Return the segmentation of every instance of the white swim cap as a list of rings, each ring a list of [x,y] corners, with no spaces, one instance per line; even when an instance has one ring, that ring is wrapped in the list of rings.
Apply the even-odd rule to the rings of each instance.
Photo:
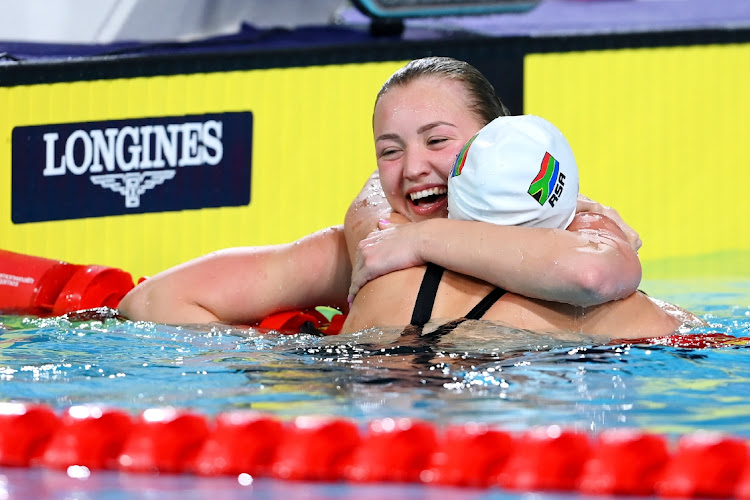
[[[448,202],[449,218],[490,222],[502,225],[517,225],[553,228],[567,228],[575,214],[579,185],[578,171],[572,150],[562,133],[548,121],[533,115],[499,117],[488,124],[464,146],[457,159],[448,182]]]

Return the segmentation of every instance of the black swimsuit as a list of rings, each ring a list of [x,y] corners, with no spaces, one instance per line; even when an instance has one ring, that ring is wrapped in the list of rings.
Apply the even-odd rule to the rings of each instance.
[[[436,354],[436,347],[443,336],[450,333],[464,321],[472,319],[480,319],[493,304],[507,292],[503,289],[498,287],[494,289],[486,296],[465,316],[446,323],[427,333],[423,333],[423,327],[431,319],[432,311],[438,287],[445,269],[435,264],[428,263],[425,272],[417,297],[410,324],[403,331],[394,345],[369,353],[373,355],[412,355],[412,365],[422,367],[431,365]]]
[[[425,272],[416,300],[410,324],[403,333],[411,333],[417,330],[420,334],[424,325],[430,320],[437,290],[444,272],[444,268],[432,263],[427,263]],[[463,317],[442,325],[428,335],[439,337],[453,330],[461,323],[470,319],[480,319],[495,302],[507,292],[503,288],[496,287],[487,295],[468,313]]]
[[[486,296],[465,316],[446,323],[427,333],[422,332],[424,325],[430,320],[437,290],[445,269],[435,264],[428,263],[416,300],[410,324],[403,331],[397,340],[388,346],[378,345],[370,346],[362,344],[363,354],[368,358],[380,356],[404,356],[410,358],[412,366],[422,369],[433,366],[435,356],[441,352],[437,347],[440,340],[443,336],[451,332],[464,321],[472,319],[480,319],[495,302],[507,292],[503,289],[495,288]],[[423,379],[422,383],[436,383],[442,385],[445,381],[442,375],[435,375],[434,380],[429,376],[420,375]],[[322,335],[310,322],[301,326],[301,332]],[[485,360],[472,357],[477,363],[497,360],[496,355]],[[375,383],[389,383],[393,381],[390,375],[383,381],[379,380]]]
[[[418,339],[432,343],[449,333],[466,320],[479,320],[494,303],[506,293],[504,289],[497,287],[488,294],[468,313],[462,317],[439,326],[437,329],[426,334],[422,334],[422,330],[425,324],[431,319],[432,311],[438,288],[445,268],[432,263],[427,263],[425,273],[416,299],[410,324],[402,332],[401,339],[410,338],[414,340]],[[300,332],[320,336],[326,335],[319,330],[310,322],[305,322],[300,327]],[[408,348],[409,352],[413,352],[412,348]]]

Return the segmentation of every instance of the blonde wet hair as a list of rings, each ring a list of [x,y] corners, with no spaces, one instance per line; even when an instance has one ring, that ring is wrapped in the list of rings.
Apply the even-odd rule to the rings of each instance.
[[[427,77],[442,78],[459,81],[463,84],[469,96],[469,109],[485,126],[497,117],[510,115],[509,111],[497,94],[493,86],[481,72],[467,62],[447,57],[427,57],[413,60],[392,74],[382,86],[375,100],[376,107],[380,99],[384,95],[392,88],[398,86],[404,86],[416,80]]]

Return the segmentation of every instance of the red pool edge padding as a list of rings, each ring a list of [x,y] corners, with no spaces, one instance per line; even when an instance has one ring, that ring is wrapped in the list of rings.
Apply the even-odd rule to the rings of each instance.
[[[168,407],[149,409],[135,417],[119,409],[91,406],[73,406],[60,413],[40,404],[0,403],[0,466],[63,469],[74,466],[97,470],[115,470],[131,473],[163,473],[211,476],[244,474],[287,480],[364,483],[414,483],[523,491],[562,492],[601,495],[653,495],[668,497],[750,498],[750,451],[744,439],[718,433],[698,432],[670,440],[665,436],[628,428],[606,430],[594,435],[554,425],[513,432],[478,423],[442,427],[409,418],[387,418],[372,420],[364,430],[353,420],[335,417],[301,416],[285,422],[271,415],[248,410],[221,413],[212,418],[197,413]]]

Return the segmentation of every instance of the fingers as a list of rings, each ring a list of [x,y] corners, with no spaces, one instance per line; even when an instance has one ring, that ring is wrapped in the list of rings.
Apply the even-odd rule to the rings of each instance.
[[[360,289],[360,285],[357,283],[353,282],[351,286],[349,292],[348,297],[347,299],[350,307],[350,309],[352,305],[354,300]]]
[[[622,230],[625,235],[630,246],[637,252],[642,246],[642,241],[638,233],[624,221],[617,210],[608,206],[603,205],[579,193],[577,205],[577,212],[589,212],[598,213],[607,217],[616,223],[618,227]]]
[[[363,256],[363,251],[368,244],[366,241],[369,237],[361,241],[358,245],[358,249],[352,271],[352,276],[347,299],[350,307],[352,306],[354,299],[361,288],[363,286],[369,281],[365,274],[365,260]]]
[[[365,284],[379,276],[378,272],[375,267],[378,260],[375,254],[375,247],[382,237],[383,231],[376,229],[365,238],[359,242],[355,260],[352,271],[352,275],[348,298],[350,306],[359,291]],[[385,222],[384,227],[387,228],[390,222],[382,220],[379,223]]]
[[[351,282],[347,300],[348,300],[349,306],[351,307],[356,296],[360,290],[369,280],[364,273],[362,266],[358,266],[353,272],[352,277],[352,282]]]
[[[624,221],[617,210],[610,207],[602,206],[604,215],[612,219],[625,234],[630,245],[636,252],[641,248],[642,242],[638,233]]]
[[[642,241],[638,234],[634,232],[634,235],[632,239],[631,239],[630,235],[628,240],[632,248],[633,247],[637,253],[642,246]]]

